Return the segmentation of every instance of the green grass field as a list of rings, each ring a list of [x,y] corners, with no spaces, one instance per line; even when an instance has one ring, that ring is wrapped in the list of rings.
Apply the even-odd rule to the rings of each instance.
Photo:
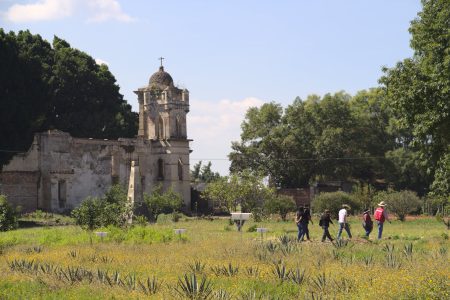
[[[400,299],[448,299],[450,292],[449,240],[447,228],[433,218],[420,218],[402,223],[397,221],[385,225],[383,240],[377,242],[375,231],[368,241],[360,237],[363,233],[359,219],[352,219],[351,227],[354,238],[341,244],[320,243],[321,230],[316,219],[310,227],[312,242],[296,243],[296,225],[292,222],[279,222],[275,220],[257,223],[251,221],[245,224],[241,234],[227,219],[201,220],[185,218],[177,223],[157,224],[125,230],[114,228],[102,228],[109,234],[102,240],[97,236],[72,225],[35,227],[0,233],[0,299],[183,299]],[[262,238],[259,233],[246,231],[254,225],[268,228],[269,232]],[[173,228],[187,228],[186,232],[181,237],[174,234]],[[337,225],[330,227],[332,235],[337,235]],[[193,273],[198,284],[192,287]]]

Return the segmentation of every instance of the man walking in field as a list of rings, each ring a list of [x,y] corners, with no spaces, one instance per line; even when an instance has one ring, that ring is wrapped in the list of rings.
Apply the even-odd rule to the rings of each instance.
[[[372,220],[370,216],[370,211],[371,210],[367,209],[363,212],[363,220],[362,224],[365,231],[365,235],[368,239],[373,228],[373,224]]]
[[[333,223],[331,219],[330,211],[327,208],[322,215],[320,220],[319,223],[319,227],[320,225],[323,229],[322,243],[323,241],[324,243],[327,237],[332,243],[333,240],[328,230],[330,222],[332,225]]]
[[[378,239],[380,240],[382,237],[383,227],[384,223],[386,220],[390,222],[388,215],[385,209],[386,203],[383,201],[378,204],[378,208],[376,209],[374,214],[374,218],[377,222],[378,226]]]
[[[344,228],[350,239],[352,238],[351,231],[350,233],[350,229],[347,218],[348,214],[348,210],[350,210],[351,209],[349,205],[345,204],[343,204],[341,209],[338,214],[339,218],[338,220],[339,224],[339,228],[337,237],[338,241],[341,237],[341,235]]]

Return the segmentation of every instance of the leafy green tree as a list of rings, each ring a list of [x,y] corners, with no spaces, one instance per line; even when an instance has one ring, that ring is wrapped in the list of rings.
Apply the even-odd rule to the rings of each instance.
[[[419,211],[422,204],[422,202],[415,192],[406,190],[402,191],[394,191],[383,191],[378,193],[375,197],[376,201],[383,201],[387,203],[387,209],[391,212],[397,215],[398,219],[403,222],[407,214]]]
[[[203,191],[205,198],[210,199],[214,202],[214,206],[220,209],[224,209],[229,212],[236,211],[239,206],[242,212],[253,212],[258,213],[258,211],[263,208],[265,200],[266,201],[273,198],[274,192],[273,190],[265,185],[262,177],[255,175],[248,171],[243,171],[243,172],[231,174],[230,177],[222,177],[219,179],[208,184],[204,192]]]
[[[267,199],[265,202],[264,209],[267,213],[272,214],[279,214],[282,220],[286,222],[287,214],[296,210],[296,204],[293,198],[289,196],[283,195],[277,195],[271,199]]]
[[[212,171],[212,164],[209,160],[208,164],[202,166],[202,161],[199,161],[198,163],[194,165],[193,170],[191,170],[191,180],[195,182],[203,182],[207,183],[211,182],[220,178],[220,174],[217,172]]]
[[[365,209],[369,209],[373,207],[373,199],[376,192],[376,191],[372,185],[363,183],[358,185],[354,185],[353,189],[352,194],[353,199],[358,202],[360,208]]]
[[[384,103],[384,96],[382,89],[374,89],[367,91],[361,91],[354,97],[342,92],[327,94],[323,97],[312,95],[303,102],[299,97],[283,111],[280,105],[273,103],[266,104],[259,108],[249,109],[242,124],[241,141],[232,143],[232,151],[229,156],[232,163],[231,168],[232,172],[248,169],[268,176],[271,184],[278,187],[292,188],[304,186],[315,180],[337,180],[356,179],[363,182],[371,183],[384,176],[385,168],[384,153],[395,146],[394,137],[389,131],[390,113]]]
[[[119,88],[114,77],[105,65],[97,65],[94,59],[87,54],[71,47],[68,43],[58,37],[54,37],[53,47],[38,35],[34,35],[27,31],[12,32],[6,33],[0,28],[0,137],[2,152],[0,152],[0,167],[6,163],[19,151],[27,151],[35,133],[49,129],[57,129],[65,131],[76,137],[106,138],[133,137],[137,131],[138,118],[119,92]]]
[[[7,201],[7,200],[6,196],[2,195],[0,195],[0,231],[6,231],[14,229],[18,227],[18,223],[16,211],[14,209]]]
[[[389,163],[389,168],[386,174],[387,181],[397,190],[402,190],[406,189],[413,190],[422,195],[426,194],[432,182],[432,177],[427,172],[426,165],[422,159],[420,153],[407,147],[401,147],[394,150],[386,152],[385,155]]]
[[[44,130],[47,111],[50,107],[49,101],[51,94],[47,83],[52,80],[51,67],[53,63],[52,50],[50,45],[38,35],[32,35],[29,31],[19,32],[16,36],[13,32],[5,33],[0,27],[0,143],[2,151],[0,155],[0,167],[19,151],[26,150],[31,144],[34,132]]]
[[[348,204],[351,208],[350,213],[354,213],[359,211],[361,209],[360,204],[352,195],[341,191],[336,192],[321,193],[312,200],[312,207],[314,211],[320,213],[324,211],[325,209],[329,209],[332,215],[336,217],[343,204]]]
[[[102,222],[106,225],[113,225],[122,227],[126,225],[128,219],[131,215],[133,208],[129,202],[128,202],[126,189],[120,185],[113,185],[105,194],[102,200],[104,205],[103,210]]]
[[[354,156],[364,158],[352,160],[352,177],[357,179],[361,182],[373,184],[377,179],[385,178],[389,171],[391,165],[389,161],[385,159],[385,153],[394,149],[398,146],[395,142],[396,137],[401,137],[401,133],[393,129],[391,125],[392,113],[386,102],[385,92],[380,88],[374,88],[372,89],[359,91],[350,101],[350,108],[356,124],[352,138],[352,142],[357,150]]]
[[[115,185],[108,190],[102,198],[88,197],[82,201],[81,205],[72,211],[72,215],[75,219],[77,224],[90,230],[92,230],[99,227],[111,225],[122,227],[126,225],[129,217],[133,208],[129,204],[127,200],[127,194],[124,188],[119,185]]]
[[[420,147],[422,160],[427,161],[427,168],[434,178],[432,189],[439,194],[448,194],[450,185],[450,166],[448,157],[450,152],[450,108],[449,104],[450,94],[450,4],[447,0],[422,0],[423,8],[416,19],[411,22],[410,32],[412,36],[410,45],[414,51],[414,56],[397,63],[396,67],[383,69],[385,74],[380,80],[386,90],[387,96],[401,127],[411,129],[413,136],[412,144]]]
[[[71,214],[74,219],[76,220],[76,224],[81,226],[86,229],[91,231],[104,225],[103,220],[103,216],[104,204],[102,200],[98,198],[94,197],[88,197],[83,200],[80,206],[73,210]]]
[[[202,194],[205,198],[213,201],[213,207],[221,211],[223,210],[229,212],[236,211],[238,204],[236,192],[237,191],[233,189],[233,185],[229,181],[228,177],[224,176],[208,184],[206,188]]]
[[[152,221],[156,221],[158,215],[163,213],[165,214],[178,212],[182,209],[183,203],[181,195],[175,192],[171,186],[164,192],[162,185],[158,184],[152,191],[150,195],[144,193],[144,201],[148,209]]]
[[[228,155],[231,161],[230,171],[234,172],[240,172],[250,168],[253,172],[264,174],[275,180],[277,180],[283,164],[282,158],[284,157],[282,153],[284,152],[283,145],[279,143],[278,138],[280,135],[280,125],[283,111],[281,105],[272,102],[264,104],[260,108],[252,107],[247,112],[244,120],[241,125],[242,130],[240,142],[233,142],[232,147],[233,151]]]

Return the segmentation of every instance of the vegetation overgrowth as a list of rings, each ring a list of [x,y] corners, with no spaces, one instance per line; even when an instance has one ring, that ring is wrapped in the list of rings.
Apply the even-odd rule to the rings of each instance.
[[[313,242],[296,242],[296,226],[292,221],[284,222],[277,219],[271,219],[261,222],[248,221],[240,234],[229,222],[229,218],[199,219],[184,217],[176,223],[167,222],[124,229],[111,226],[97,229],[107,232],[107,236],[102,238],[91,232],[75,226],[48,226],[20,229],[0,234],[0,299],[52,299],[56,298],[73,299],[103,299],[108,298],[133,299],[299,299],[378,299],[381,290],[385,299],[447,299],[450,292],[449,245],[448,230],[439,220],[429,217],[406,218],[406,222],[395,221],[386,225],[383,240],[377,242],[374,232],[369,240],[362,238],[363,232],[359,218],[351,217],[350,224],[355,238],[340,243],[320,242],[321,230],[315,217],[310,229]],[[270,229],[264,235],[249,229],[263,227]],[[186,232],[179,235],[174,234],[174,228],[185,228]],[[338,228],[331,226],[331,232],[334,236]]]

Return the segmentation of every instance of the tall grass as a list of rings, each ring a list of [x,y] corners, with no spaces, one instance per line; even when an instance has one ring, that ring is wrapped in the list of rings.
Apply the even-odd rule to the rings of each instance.
[[[380,290],[385,291],[385,299],[448,299],[450,272],[448,248],[450,241],[441,236],[447,229],[432,218],[401,223],[396,221],[385,225],[384,240],[376,241],[374,232],[370,239],[356,238],[337,246],[329,242],[321,243],[321,228],[316,225],[310,225],[310,231],[313,241],[298,244],[295,240],[296,226],[291,222],[268,221],[256,223],[247,222],[241,234],[234,229],[226,231],[227,219],[204,220],[182,220],[176,224],[176,228],[186,228],[186,239],[182,241],[174,236],[172,223],[136,227],[125,230],[112,227],[101,228],[109,234],[102,240],[93,234],[72,226],[22,229],[0,234],[0,241],[0,299],[23,299],[87,299],[128,298],[177,299],[184,295],[205,295],[212,299],[313,299],[378,299]],[[75,279],[84,276],[93,280],[83,279],[72,284],[65,280],[56,279],[55,270],[71,271]],[[271,229],[263,241],[257,232],[246,232],[245,227],[254,225]],[[22,272],[20,263],[31,262],[40,266],[37,272]],[[352,222],[352,232],[355,237],[363,233],[359,220],[354,218]],[[119,284],[107,284],[106,274],[111,281],[118,273],[116,280]],[[192,291],[196,288],[201,288],[202,278],[205,293]],[[12,269],[9,264],[15,260],[20,266]],[[331,235],[336,234],[337,228],[331,226]],[[176,287],[181,293],[174,292]]]

